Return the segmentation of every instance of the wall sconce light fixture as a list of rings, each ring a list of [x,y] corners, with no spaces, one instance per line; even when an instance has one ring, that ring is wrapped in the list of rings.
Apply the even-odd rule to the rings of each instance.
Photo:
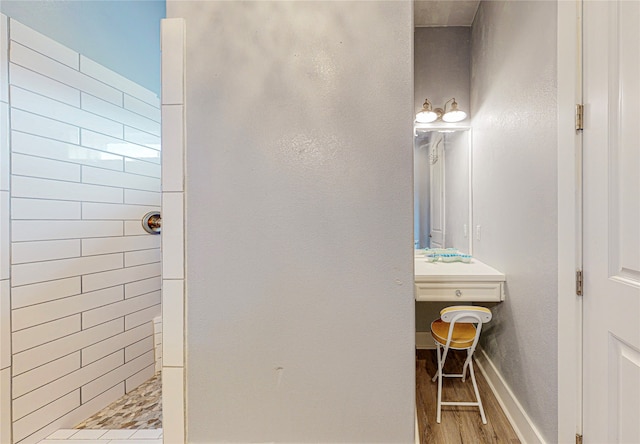
[[[431,104],[428,99],[425,99],[422,110],[416,114],[416,122],[421,123],[430,123],[439,120],[449,123],[459,122],[465,119],[468,115],[463,111],[458,109],[458,105],[454,97],[446,102],[442,108],[437,108],[433,109]],[[447,103],[452,102],[449,110],[447,112]]]

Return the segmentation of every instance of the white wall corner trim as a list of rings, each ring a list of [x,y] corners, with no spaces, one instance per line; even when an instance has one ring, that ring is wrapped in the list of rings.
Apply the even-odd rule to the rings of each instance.
[[[163,230],[162,234],[163,294],[162,335],[163,411],[163,439],[165,443],[181,444],[186,442],[184,350],[185,303],[184,220],[184,190],[185,116],[184,75],[185,31],[185,20],[181,18],[170,18],[161,20],[162,136],[163,149],[162,164],[162,204]]]
[[[478,349],[475,355],[477,366],[484,376],[492,391],[495,395],[498,402],[522,443],[533,444],[545,444],[544,439],[508,385],[487,355],[482,349]]]

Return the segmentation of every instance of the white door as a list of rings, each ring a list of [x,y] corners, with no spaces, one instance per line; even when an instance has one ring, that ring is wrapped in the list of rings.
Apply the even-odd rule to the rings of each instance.
[[[640,443],[640,1],[611,1],[584,1],[584,84],[585,128],[583,134],[584,189],[583,264],[585,283],[583,301],[584,306],[583,435],[585,443]]]
[[[430,176],[430,248],[444,248],[445,234],[445,202],[444,198],[445,188],[445,182],[444,178],[445,170],[444,165],[445,161],[444,156],[444,141],[441,133],[437,133],[434,137],[429,150]]]

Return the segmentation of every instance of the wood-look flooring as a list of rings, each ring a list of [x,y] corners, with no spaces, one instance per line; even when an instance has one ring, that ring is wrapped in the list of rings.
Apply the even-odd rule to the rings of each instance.
[[[441,424],[436,423],[437,403],[437,382],[430,381],[437,369],[436,350],[416,350],[416,394],[419,436],[421,444],[460,444],[521,443],[507,419],[478,367],[474,365],[476,377],[488,424],[482,424],[478,407],[458,406],[442,406]],[[468,376],[464,383],[458,378],[443,378],[443,401],[475,402],[475,397],[471,380]],[[450,350],[445,365],[445,373],[461,373],[462,366],[467,352]]]

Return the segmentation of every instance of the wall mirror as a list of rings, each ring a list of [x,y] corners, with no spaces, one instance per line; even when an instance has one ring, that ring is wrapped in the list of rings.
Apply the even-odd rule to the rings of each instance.
[[[472,162],[471,129],[467,127],[463,128],[441,128],[415,127],[414,132],[414,238],[415,248],[455,248],[466,254],[472,254]]]

